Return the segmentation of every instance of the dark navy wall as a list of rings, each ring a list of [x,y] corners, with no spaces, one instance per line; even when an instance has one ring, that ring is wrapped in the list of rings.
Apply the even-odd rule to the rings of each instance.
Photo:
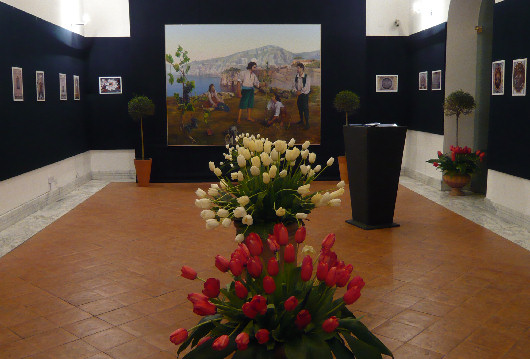
[[[511,82],[513,59],[530,58],[530,29],[527,24],[530,16],[530,2],[526,0],[510,0],[495,4],[494,11],[493,52],[493,61],[504,60],[506,65],[505,84],[505,94],[501,96],[491,96],[489,132],[488,143],[488,163],[490,169],[520,177],[530,180],[530,149],[529,145],[530,139],[530,98],[528,94],[523,97],[515,97],[511,95]],[[530,89],[527,83],[527,91]],[[527,82],[529,77],[527,72]]]
[[[0,3],[0,46],[1,50],[0,64],[0,151],[6,160],[0,170],[0,180],[4,180],[89,150],[88,136],[88,120],[85,96],[88,84],[86,65],[88,50],[84,38],[3,3]],[[11,67],[22,67],[23,73],[24,102],[13,102]],[[46,102],[36,102],[35,70],[45,71]],[[68,101],[59,101],[59,72],[67,75]],[[81,101],[73,101],[73,74],[80,75]]]

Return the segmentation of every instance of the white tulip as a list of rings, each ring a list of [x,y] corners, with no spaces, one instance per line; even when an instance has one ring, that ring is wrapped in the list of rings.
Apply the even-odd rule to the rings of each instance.
[[[286,210],[282,207],[278,208],[276,211],[276,215],[280,217],[284,216],[286,212]]]
[[[224,158],[229,161],[232,160],[232,156],[229,154],[224,154]]]
[[[217,220],[213,219],[207,219],[206,222],[206,229],[211,229],[216,228],[220,224]]]
[[[306,160],[305,159],[309,156],[309,150],[306,149],[302,151],[301,154],[302,159]]]
[[[219,189],[219,185],[215,183],[214,183],[210,185],[211,187],[212,188]]]
[[[344,188],[341,188],[335,191],[330,194],[332,200],[333,199],[337,198],[343,195],[344,193]]]
[[[341,199],[337,199],[339,198],[335,199],[331,199],[328,203],[328,205],[332,207],[336,207],[341,205]]]
[[[238,176],[238,173],[236,172],[232,172],[231,174],[231,178],[233,181],[237,180]]]
[[[214,170],[214,174],[219,177],[222,175],[222,171],[218,168],[215,168]]]
[[[310,167],[305,165],[301,165],[300,168],[301,173],[304,175],[306,175],[308,172],[310,168]]]
[[[242,218],[242,223],[247,225],[250,226],[253,224],[253,220],[252,216],[247,214],[247,215]]]
[[[305,245],[302,249],[301,251],[304,256],[316,253],[314,248],[313,247],[309,245]]]
[[[250,202],[250,200],[248,196],[242,196],[238,198],[237,197],[237,201],[240,205],[244,207],[245,206]]]
[[[258,167],[254,166],[253,165],[250,169],[251,174],[254,176],[258,176],[260,173],[260,169]]]
[[[218,163],[222,166],[223,164],[224,166],[224,162],[223,162]]]
[[[328,204],[328,203],[331,199],[331,197],[329,192],[325,192],[327,193],[324,193],[320,201],[317,205],[318,206],[323,206]]]
[[[261,162],[259,157],[257,156],[255,156],[251,158],[251,164],[256,167],[259,168],[261,166]]]
[[[229,211],[223,208],[217,211],[217,216],[220,216],[218,217],[223,218],[228,217],[229,213]]]
[[[263,152],[263,142],[262,140],[257,140],[255,143],[256,147],[255,151],[260,153]],[[257,138],[259,139],[259,137]]]
[[[302,149],[305,150],[310,146],[310,142],[309,141],[305,141],[302,145]]]
[[[237,162],[240,168],[241,166],[242,168],[246,166],[246,161],[243,155],[239,155],[237,158]]]
[[[227,144],[224,146],[228,149],[231,147],[229,146],[231,145]]]
[[[289,162],[289,165],[292,167],[296,165],[296,161],[291,161],[293,162]]]
[[[267,140],[266,140],[263,147],[264,152],[269,153],[271,152],[272,146],[272,142],[271,142]]]
[[[320,202],[322,198],[322,194],[318,193],[317,193],[311,198],[311,202],[316,205],[316,204],[320,203]]]
[[[245,148],[243,150],[243,155],[245,159],[246,160],[250,160],[251,156],[251,154],[249,150]]]
[[[332,166],[334,162],[334,158],[332,156],[327,162],[327,166]]]
[[[315,165],[314,171],[318,173],[321,169],[321,165],[317,165],[316,167]]]
[[[308,215],[305,213],[298,213],[294,216],[298,219],[306,219]]]
[[[251,152],[255,152],[257,147],[256,146],[256,142],[252,140],[251,139],[248,143],[248,148]]]
[[[247,215],[246,211],[244,207],[238,207],[234,209],[233,213],[235,218],[242,218],[246,215]]]
[[[297,190],[297,192],[301,195],[306,195],[310,193],[309,189],[310,185],[311,184],[305,184],[307,185],[300,186]]]
[[[230,218],[224,218],[222,221],[222,226],[228,228],[231,224],[232,222]]]
[[[275,150],[277,149],[273,149],[270,153],[270,156],[273,161],[278,161],[279,157],[279,153]]]
[[[237,236],[236,234],[235,241],[235,242],[240,244],[241,243],[245,240],[243,239],[245,239],[243,234],[238,234]]]
[[[266,152],[262,152],[260,155],[261,162],[262,162],[264,166],[268,166],[272,163],[272,159],[270,157]]]
[[[345,183],[344,181],[340,181],[337,185],[338,188],[343,188],[345,187]]]
[[[287,150],[285,155],[285,159],[288,161],[295,161],[296,159],[300,154],[300,150],[296,147],[291,150]]]
[[[195,193],[196,193],[196,195],[200,198],[204,198],[206,196],[206,192],[203,190],[199,188],[198,188]]]
[[[286,170],[282,170],[279,174],[280,177],[282,178],[287,176],[287,172]]]
[[[208,195],[209,195],[213,197],[218,196],[219,194],[219,192],[217,188],[209,188],[208,191]]]
[[[240,171],[238,171],[238,178],[237,178],[240,182],[244,180],[244,176],[242,172]]]
[[[275,178],[275,177],[277,173],[277,167],[274,165],[273,164],[270,168],[269,173],[269,175],[271,179]]]
[[[308,177],[313,177],[315,175],[315,171],[312,169],[311,168],[308,174]]]
[[[201,218],[205,219],[203,220],[211,219],[215,218],[215,212],[211,210],[202,210],[200,214]]]
[[[210,209],[212,205],[211,201],[207,198],[203,198],[199,199],[196,199],[195,201],[195,205],[200,208],[205,209]]]
[[[309,154],[309,159],[308,159],[311,164],[315,162],[316,158],[316,154],[314,152]]]
[[[243,139],[243,145],[245,148],[249,148],[250,143],[250,139],[246,137],[244,138]]]
[[[209,169],[213,172],[215,168],[215,166],[214,162],[211,162],[210,160],[209,165]]]
[[[263,176],[263,182],[264,184],[268,184],[270,181],[270,177],[268,173],[266,172],[264,172],[262,176]]]
[[[281,140],[278,140],[274,142],[275,148],[278,153],[283,154],[287,149],[287,144],[285,141]]]
[[[289,147],[293,147],[295,144],[295,139],[293,138],[292,137],[288,144]]]

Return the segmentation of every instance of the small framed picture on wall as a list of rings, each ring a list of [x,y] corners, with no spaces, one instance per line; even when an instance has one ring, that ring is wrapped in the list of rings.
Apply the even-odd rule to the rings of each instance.
[[[41,102],[45,101],[45,86],[44,75],[44,71],[36,71],[36,93],[37,101]]]
[[[527,62],[527,58],[521,59],[513,60],[512,83],[512,96],[526,96],[526,82]]]
[[[440,70],[436,70],[438,71],[433,71],[432,74],[431,90],[435,91],[437,90],[441,90],[442,86],[442,71]]]
[[[60,94],[60,100],[64,100],[63,101],[67,100],[67,95],[66,78],[66,74],[61,74],[60,72],[59,76]]]
[[[99,77],[99,93],[102,94],[122,94],[122,78],[117,76],[112,76],[110,77]]]
[[[423,71],[425,72],[419,72],[419,87],[418,89],[423,91],[427,91],[428,88],[427,83],[428,71]]]
[[[492,95],[504,95],[505,70],[505,60],[500,60],[492,63]]]
[[[12,67],[12,71],[13,93],[13,101],[23,101],[23,85],[22,68],[16,67]]]
[[[75,75],[73,75],[74,87],[74,100],[80,100],[80,89],[79,80],[79,76]]]
[[[398,92],[398,75],[376,75],[376,92]]]

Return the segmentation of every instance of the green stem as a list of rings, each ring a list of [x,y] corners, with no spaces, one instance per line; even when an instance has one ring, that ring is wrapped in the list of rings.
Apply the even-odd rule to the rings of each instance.
[[[341,303],[327,313],[326,313],[325,317],[327,317],[337,310],[341,308],[344,304],[344,302],[341,302]]]

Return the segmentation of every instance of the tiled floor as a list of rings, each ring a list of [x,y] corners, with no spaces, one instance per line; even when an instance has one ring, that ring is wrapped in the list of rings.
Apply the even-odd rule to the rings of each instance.
[[[197,269],[202,277],[219,276],[213,258],[217,254],[228,256],[233,247],[234,229],[206,230],[197,208],[193,206],[197,184],[154,184],[147,188],[139,188],[133,183],[111,183],[0,259],[0,358],[175,358],[177,348],[167,340],[170,332],[179,327],[190,327],[198,321],[186,299],[187,292],[200,290],[200,285],[179,277],[179,267],[186,263]],[[337,236],[336,249],[342,259],[353,264],[356,273],[364,277],[367,284],[359,301],[351,306],[362,319],[394,352],[397,359],[434,358],[462,359],[487,358],[513,359],[526,357],[530,341],[530,252],[525,249],[400,185],[397,201],[395,219],[402,227],[373,231],[364,231],[343,222],[349,217],[349,207],[318,209],[313,212],[307,225],[308,243],[317,246],[327,233],[335,232]]]

